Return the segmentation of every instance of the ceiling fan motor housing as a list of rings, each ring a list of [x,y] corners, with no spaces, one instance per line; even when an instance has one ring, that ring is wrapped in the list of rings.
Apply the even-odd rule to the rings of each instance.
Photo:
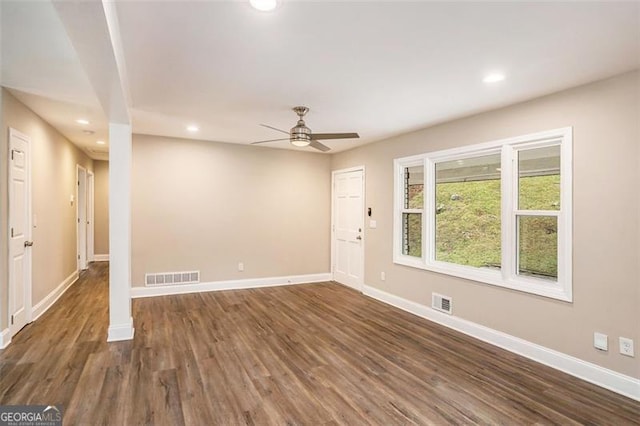
[[[290,141],[293,145],[298,146],[306,146],[310,144],[311,140],[311,136],[312,132],[305,124],[303,117],[308,111],[307,107],[300,106],[298,107],[294,107],[293,110],[299,117],[297,124],[290,131]]]
[[[308,145],[311,141],[311,130],[305,124],[303,120],[299,120],[295,127],[291,128],[290,133],[290,138],[292,143],[298,142],[300,145],[298,146],[304,146]]]

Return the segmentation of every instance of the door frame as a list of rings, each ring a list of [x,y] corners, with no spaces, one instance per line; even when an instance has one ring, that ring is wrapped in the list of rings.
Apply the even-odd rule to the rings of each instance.
[[[33,231],[32,222],[32,143],[30,137],[11,127],[8,129],[9,137],[8,143],[7,170],[7,178],[10,178],[11,160],[11,138],[16,137],[24,140],[28,146],[27,163],[27,183],[26,187],[27,197],[27,202],[25,228],[25,239],[28,241],[32,240]],[[25,316],[26,324],[32,323],[32,313],[33,309],[32,294],[32,249],[27,249],[24,254],[25,258],[26,268],[24,280],[25,286],[24,302],[25,308]],[[8,269],[7,273],[8,281],[8,287],[7,291],[8,299],[11,299],[11,275],[13,271],[11,259],[10,243],[7,252]],[[7,203],[8,207],[7,216],[7,236],[10,235],[12,222],[10,202],[12,193],[11,186],[9,183],[7,192],[8,198]],[[7,321],[9,332],[9,340],[21,329],[16,330],[11,321],[12,314],[9,300],[7,300]]]
[[[336,175],[356,171],[362,171],[362,192],[363,208],[361,213],[362,215],[362,221],[363,231],[367,228],[365,227],[366,193],[366,173],[364,164],[353,167],[335,170],[332,170],[331,179],[331,226],[330,230],[331,248],[331,279],[334,280],[335,262],[335,247],[336,243],[335,232],[335,181]],[[365,259],[365,250],[366,232],[362,232],[362,241],[361,243],[362,251],[361,255],[362,263],[361,279],[358,291],[364,292],[365,283],[364,281]]]
[[[87,171],[87,187],[86,185],[87,193],[87,239],[87,263],[93,262],[95,260],[94,245],[94,240],[95,234],[94,223],[95,211],[94,213],[95,182],[95,174],[91,171]]]
[[[87,169],[79,164],[76,164],[76,189],[75,193],[76,211],[76,236],[77,270],[80,271],[88,268],[87,244]],[[81,174],[85,175],[83,176],[84,181],[82,187],[85,190],[82,198],[82,204],[80,201]],[[81,209],[84,210],[83,220],[81,224]],[[84,248],[81,242],[81,236],[84,236]]]

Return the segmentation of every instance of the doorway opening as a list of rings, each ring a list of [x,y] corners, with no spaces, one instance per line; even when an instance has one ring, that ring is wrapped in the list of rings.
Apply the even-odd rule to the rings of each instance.
[[[76,201],[77,235],[77,270],[84,270],[88,268],[88,239],[87,200],[88,196],[87,185],[87,170],[83,167],[77,164],[77,182]]]

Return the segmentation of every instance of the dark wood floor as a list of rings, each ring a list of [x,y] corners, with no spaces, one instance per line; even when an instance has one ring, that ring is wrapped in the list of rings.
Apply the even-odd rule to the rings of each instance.
[[[134,341],[107,344],[108,300],[107,263],[94,264],[81,278],[41,319],[22,330],[7,349],[0,351],[0,404],[63,404],[64,424],[161,425],[306,424],[390,425],[397,424],[631,424],[640,422],[640,404],[605,390],[383,304],[333,283],[184,295],[135,300],[133,306],[136,331]]]

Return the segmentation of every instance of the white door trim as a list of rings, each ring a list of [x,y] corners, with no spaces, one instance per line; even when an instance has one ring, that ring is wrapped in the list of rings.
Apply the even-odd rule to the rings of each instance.
[[[366,174],[364,165],[347,168],[332,171],[331,190],[331,226],[330,230],[331,246],[331,276],[332,280],[335,280],[334,272],[335,270],[335,207],[334,199],[335,195],[335,178],[337,174],[346,173],[356,171],[362,171],[362,198],[363,202],[362,217],[363,230],[362,235],[362,266],[361,277],[358,290],[363,293],[364,287],[365,252],[364,248],[366,239],[365,224],[366,194]]]
[[[94,221],[95,215],[94,211],[95,203],[94,199],[95,197],[95,176],[92,171],[88,171],[87,174],[87,262],[92,262],[95,260],[94,245]]]
[[[8,146],[9,154],[7,158],[8,172],[11,168],[11,141],[13,137],[21,138],[28,146],[29,151],[26,158],[27,170],[26,186],[27,198],[26,218],[25,227],[25,239],[31,242],[33,233],[32,222],[32,173],[31,148],[32,146],[30,137],[13,128],[9,128],[9,142]],[[32,319],[32,249],[26,249],[24,254],[25,258],[26,268],[24,280],[25,289],[24,300],[26,324],[30,323]],[[9,301],[7,304],[7,317],[9,332],[8,341],[21,329],[13,326],[11,319],[12,314]],[[8,292],[11,292],[11,275],[13,271],[11,255],[12,256],[10,244],[7,253],[8,259],[9,279]],[[10,235],[12,222],[11,215],[11,208],[9,207],[8,212],[7,231],[7,235]],[[12,194],[11,184],[9,185],[8,192],[8,202],[10,202]],[[7,177],[11,176],[9,171]]]
[[[87,226],[86,222],[87,214],[87,188],[86,184],[87,180],[87,169],[76,163],[76,189],[75,193],[76,213],[76,224],[77,270],[80,271],[86,269],[88,261],[87,250]],[[81,200],[80,193],[80,189],[82,186],[84,193]],[[81,215],[81,210],[84,210],[83,215]],[[84,243],[81,241],[83,236]],[[82,173],[83,178],[80,177]]]

